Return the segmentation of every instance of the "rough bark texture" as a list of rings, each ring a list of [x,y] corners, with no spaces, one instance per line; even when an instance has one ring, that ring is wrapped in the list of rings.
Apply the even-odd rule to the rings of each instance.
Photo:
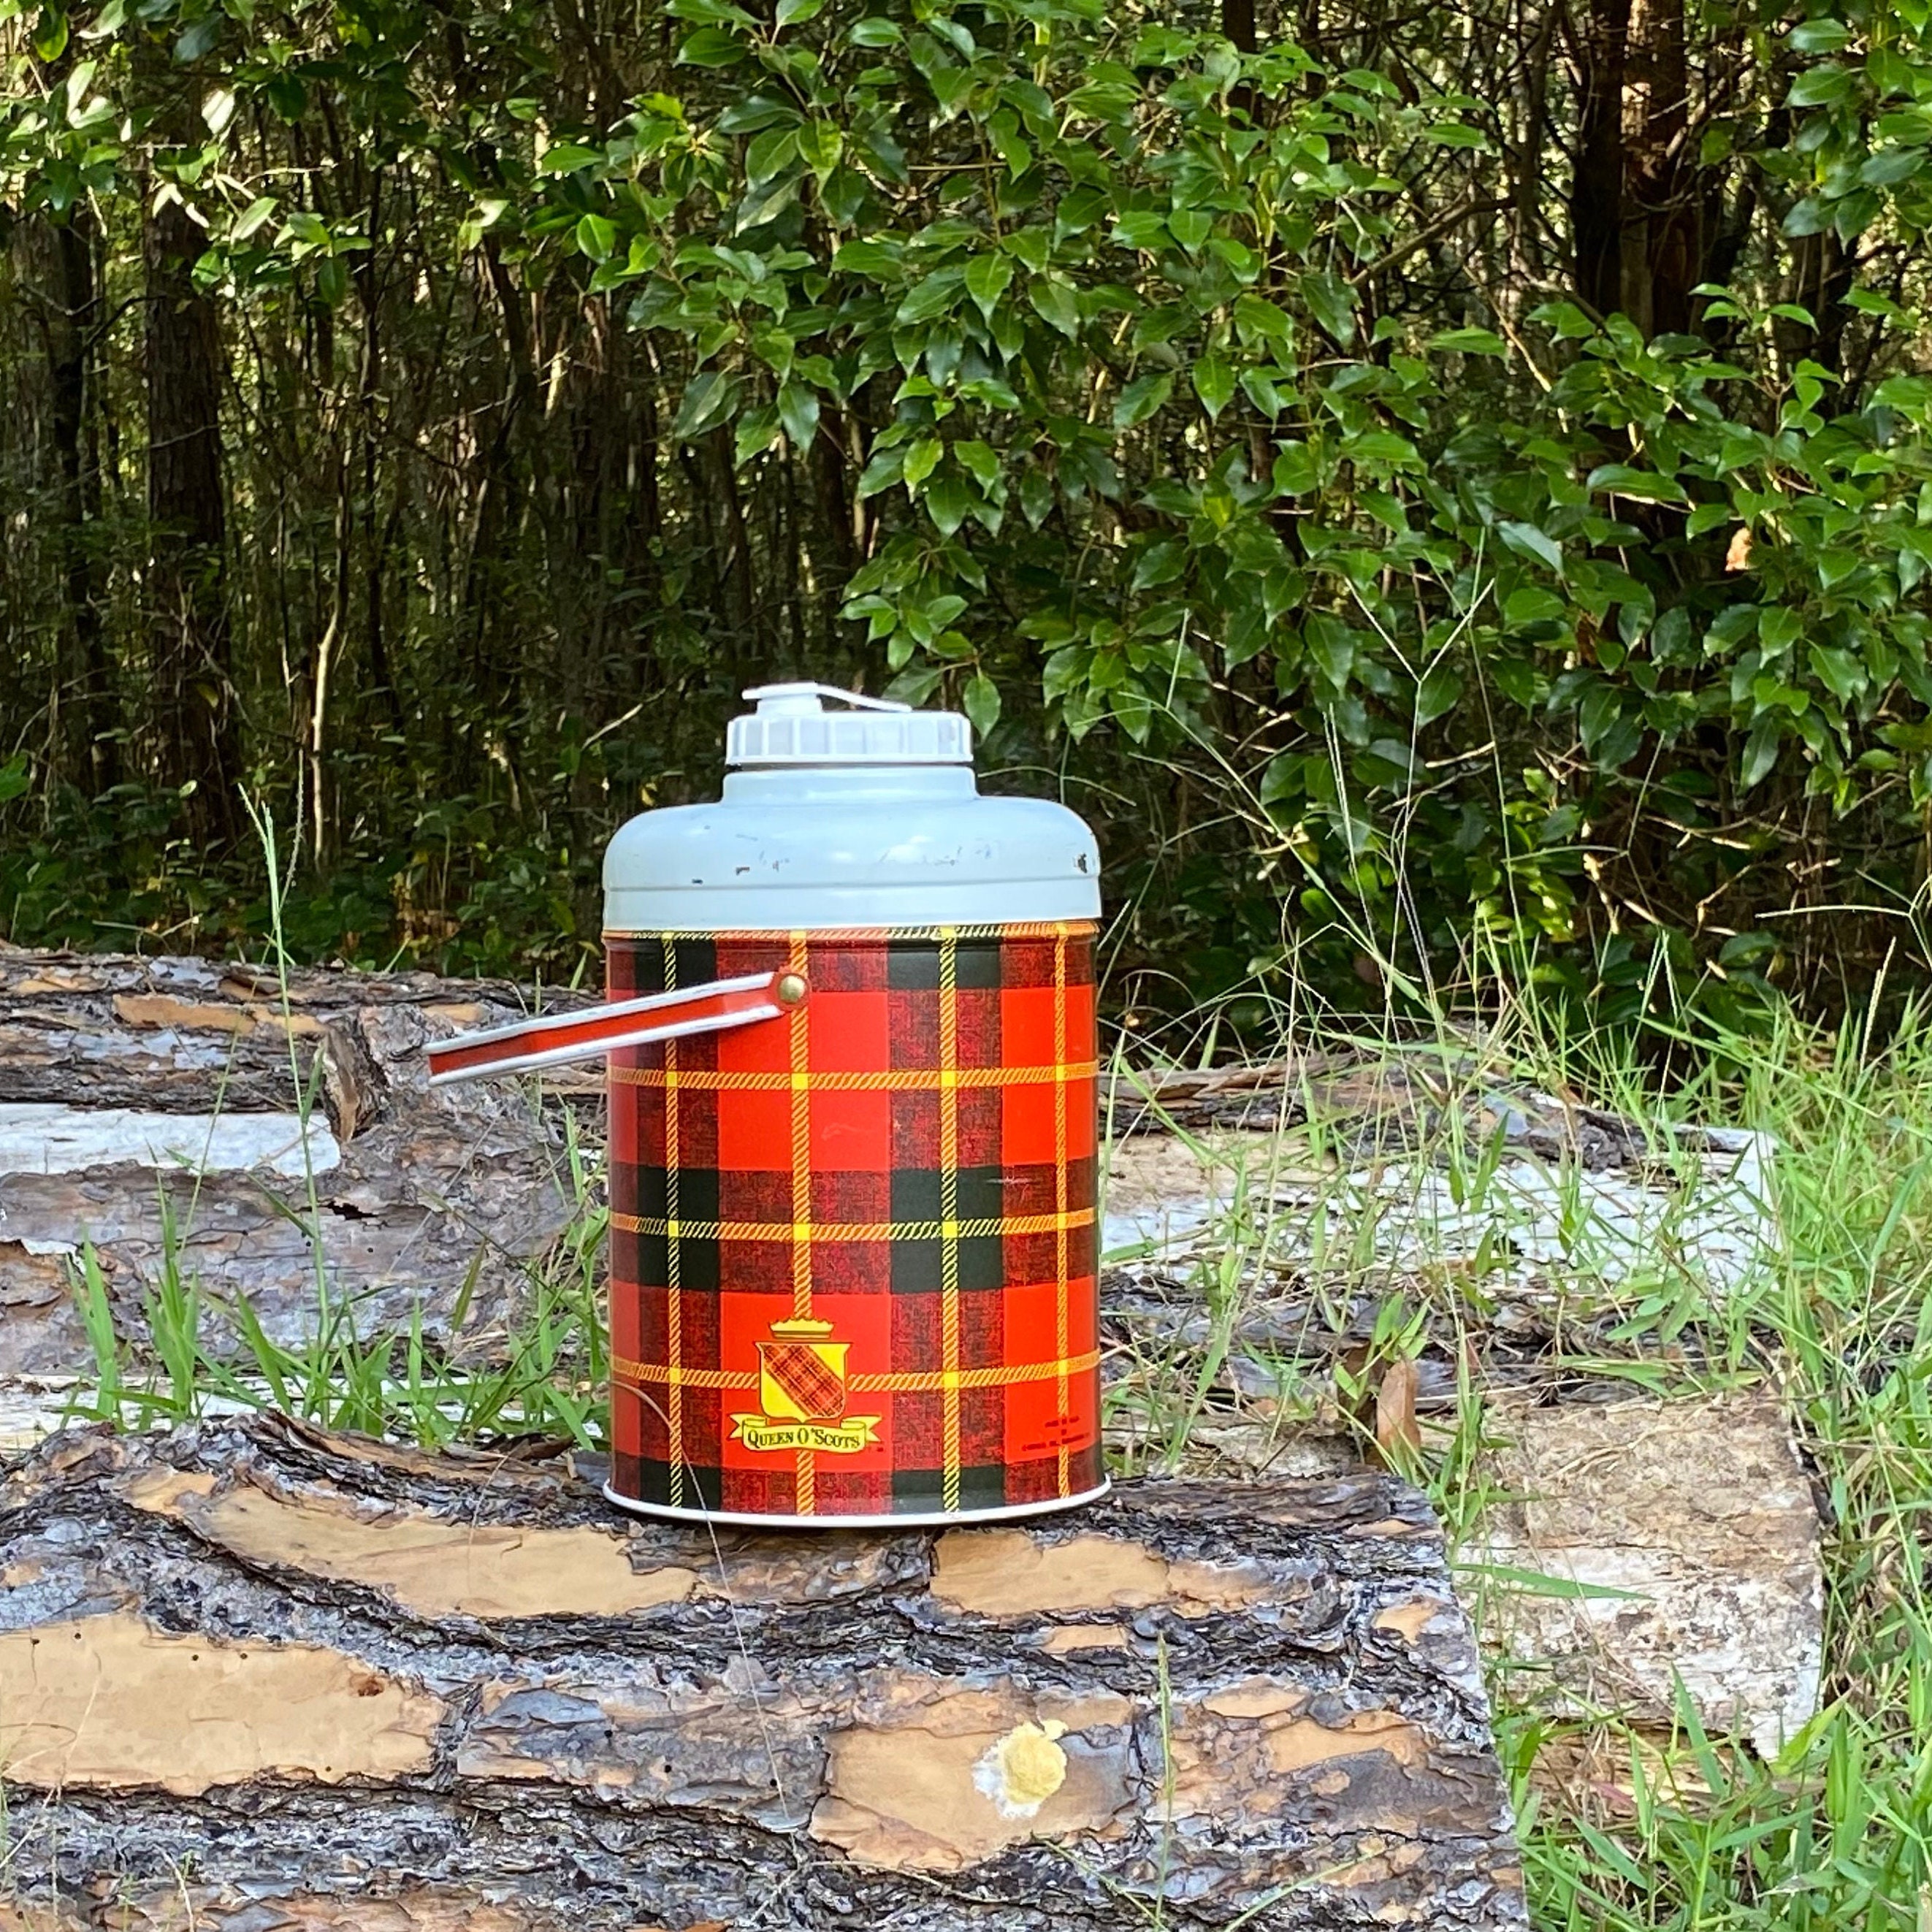
[[[403,1323],[419,1306],[431,1332],[442,1332],[474,1268],[469,1327],[496,1324],[571,1214],[560,1099],[541,1107],[527,1088],[502,1082],[430,1090],[419,1051],[425,1039],[518,1017],[527,998],[508,984],[334,972],[296,974],[286,1016],[273,975],[199,961],[0,952],[0,1376],[75,1369],[88,1359],[69,1282],[82,1244],[95,1247],[119,1318],[139,1333],[143,1290],[160,1270],[171,1218],[181,1269],[215,1298],[245,1292],[272,1335],[293,1340],[317,1322],[317,1254],[332,1297],[352,1296],[364,1331]],[[546,1082],[550,1096],[598,1087],[596,1069],[576,1080]]]
[[[1626,1723],[1667,1729],[1687,1695],[1712,1736],[1749,1738],[1762,1758],[1772,1760],[1816,1713],[1821,1697],[1824,1595],[1817,1506],[1781,1400],[1774,1392],[1734,1391],[1707,1401],[1629,1400],[1582,1405],[1544,1404],[1520,1391],[1490,1400],[1484,1412],[1486,1486],[1502,1501],[1488,1512],[1466,1552],[1498,1570],[1553,1576],[1577,1592],[1497,1590],[1480,1616],[1485,1638],[1503,1658],[1534,1660],[1512,1666],[1511,1690],[1576,1713],[1615,1713]]]
[[[1276,1132],[1318,1120],[1335,1142],[1364,1159],[1428,1152],[1442,1138],[1448,1118],[1460,1114],[1472,1137],[1550,1162],[1573,1162],[1592,1172],[1614,1169],[1652,1157],[1658,1138],[1657,1125],[1544,1093],[1498,1058],[1474,1051],[1449,1062],[1433,1051],[1404,1057],[1399,1051],[1340,1051],[1304,1054],[1292,1059],[1202,1070],[1121,1070],[1103,1082],[1102,1107],[1108,1133],[1115,1138],[1225,1129]]]
[[[1630,12],[1624,107],[1626,151],[1622,247],[1622,307],[1645,334],[1688,332],[1693,320],[1691,290],[1702,280],[1701,200],[1694,153],[1688,152],[1689,84],[1684,0],[1633,0]]]
[[[1516,1858],[1468,1629],[1451,1598],[1438,1531],[1419,1495],[1379,1474],[1267,1486],[1139,1483],[1071,1517],[945,1532],[760,1536],[620,1520],[568,1465],[494,1456],[440,1459],[262,1420],[133,1439],[80,1430],[52,1439],[0,1491],[0,1678],[10,1688],[0,1726],[16,1909],[54,1925],[274,1928],[799,1927],[1063,1928],[1118,1925],[1496,1928],[1523,1923]]]
[[[1586,0],[1569,29],[1578,118],[1570,198],[1576,288],[1583,300],[1603,315],[1621,310],[1645,335],[1689,332],[1696,320],[1694,290],[1708,278],[1714,244],[1722,252],[1720,225],[1711,223],[1711,178],[1700,162],[1692,114],[1694,82],[1683,0]],[[1695,83],[1702,94],[1726,87],[1742,52],[1720,44],[1708,51]]]
[[[1570,213],[1576,288],[1582,300],[1603,316],[1622,306],[1624,180],[1624,92],[1631,0],[1586,0],[1576,17],[1572,47],[1576,74],[1578,128],[1570,189]]]

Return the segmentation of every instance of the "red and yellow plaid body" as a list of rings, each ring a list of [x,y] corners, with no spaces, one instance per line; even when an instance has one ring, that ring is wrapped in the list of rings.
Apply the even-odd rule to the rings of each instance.
[[[1073,922],[908,931],[606,936],[610,999],[776,969],[802,974],[808,997],[784,1017],[611,1056],[611,1315],[614,1367],[614,1495],[656,1508],[790,1520],[974,1515],[1078,1498],[1100,1488],[1093,926]]]

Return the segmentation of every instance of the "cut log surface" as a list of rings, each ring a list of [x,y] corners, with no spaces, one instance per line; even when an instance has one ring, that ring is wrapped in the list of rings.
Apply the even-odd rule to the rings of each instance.
[[[1667,1730],[1687,1696],[1713,1736],[1748,1736],[1762,1757],[1772,1760],[1818,1712],[1822,1676],[1825,1582],[1817,1506],[1783,1400],[1773,1391],[1740,1390],[1696,1402],[1640,1398],[1588,1405],[1542,1404],[1520,1393],[1491,1400],[1484,1414],[1486,1487],[1504,1502],[1488,1513],[1466,1552],[1495,1571],[1556,1576],[1564,1588],[1498,1591],[1482,1622],[1502,1658],[1532,1660],[1510,1667],[1512,1690],[1552,1701],[1572,1714],[1615,1711],[1631,1723]]]
[[[1520,1876],[1469,1629],[1452,1599],[1439,1532],[1419,1495],[1383,1474],[1257,1486],[1143,1481],[1069,1516],[933,1532],[756,1534],[620,1518],[571,1462],[499,1455],[435,1457],[270,1419],[132,1437],[70,1430],[15,1467],[0,1496],[0,1736],[14,1927],[396,1932],[716,1926],[778,1928],[1499,1928],[1523,1924]]]
[[[566,1225],[570,1210],[559,1103],[538,1104],[526,1084],[496,1082],[431,1090],[421,1050],[424,1040],[520,1017],[530,996],[508,983],[324,970],[293,974],[286,987],[261,970],[195,960],[0,952],[0,1376],[76,1370],[89,1355],[69,1282],[83,1244],[92,1245],[123,1332],[141,1332],[144,1295],[163,1271],[171,1238],[181,1272],[216,1298],[245,1294],[272,1336],[293,1342],[316,1328],[321,1281],[364,1332],[402,1326],[419,1309],[430,1333],[442,1330],[466,1283],[470,1326],[484,1330],[505,1318],[526,1274]],[[545,1087],[551,1096],[598,1084],[596,1070]],[[547,998],[547,1006],[584,1004],[578,994]]]

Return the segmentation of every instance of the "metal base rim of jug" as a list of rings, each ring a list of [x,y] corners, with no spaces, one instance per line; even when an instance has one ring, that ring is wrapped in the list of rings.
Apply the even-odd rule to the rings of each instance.
[[[628,1514],[688,1522],[772,1529],[846,1529],[889,1530],[945,1528],[1015,1520],[1074,1509],[1105,1498],[1112,1488],[1110,1479],[1079,1495],[984,1509],[800,1516],[754,1512],[689,1508],[645,1502],[620,1494],[607,1483],[602,1491],[608,1502]]]

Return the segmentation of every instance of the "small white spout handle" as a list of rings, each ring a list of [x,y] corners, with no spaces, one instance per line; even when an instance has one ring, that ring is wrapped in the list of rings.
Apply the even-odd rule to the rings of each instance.
[[[741,694],[746,700],[754,703],[759,716],[819,715],[824,710],[824,700],[860,710],[902,713],[912,708],[904,703],[870,697],[817,682],[796,682],[770,684],[747,689]]]

